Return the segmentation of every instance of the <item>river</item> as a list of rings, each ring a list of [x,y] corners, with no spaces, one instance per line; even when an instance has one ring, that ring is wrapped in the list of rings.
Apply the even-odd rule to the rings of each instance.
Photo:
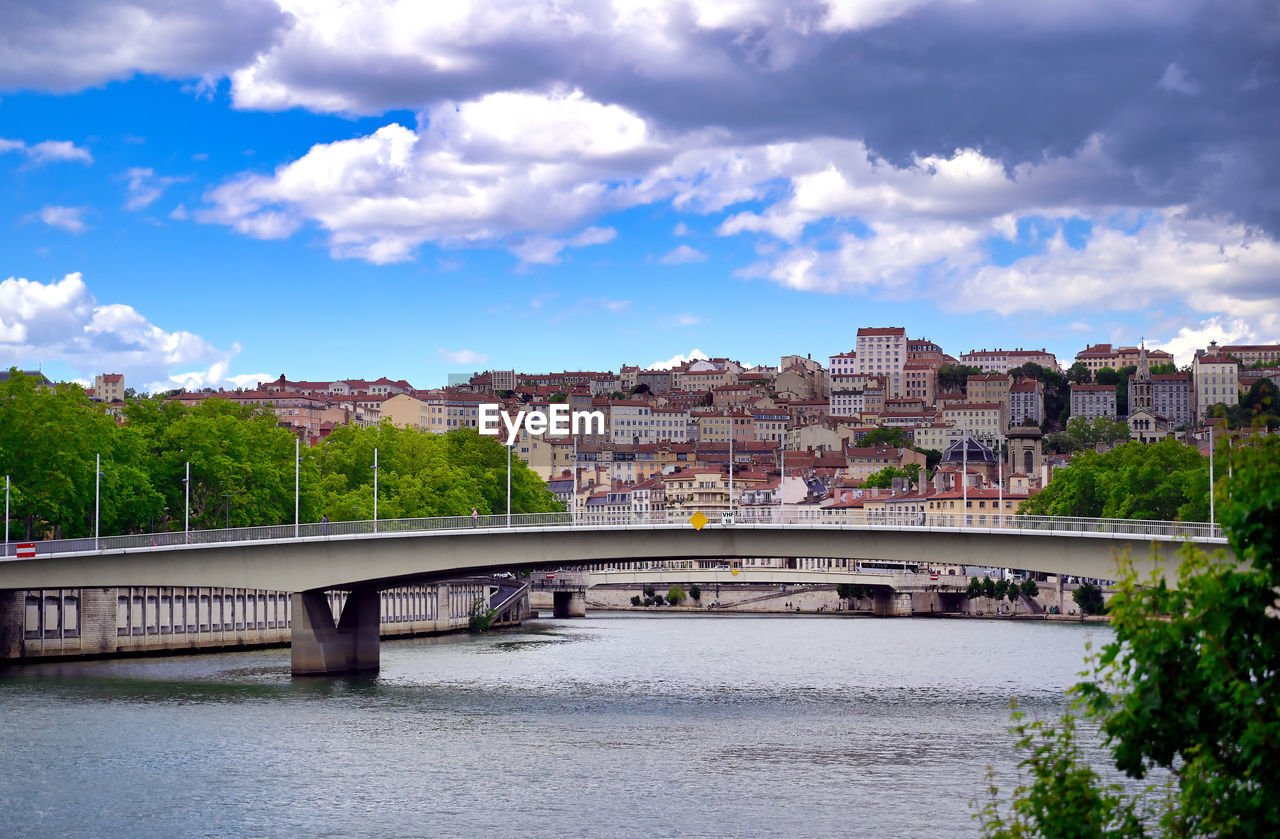
[[[292,679],[287,649],[196,656],[29,665],[0,670],[0,836],[541,837],[715,837],[976,836],[970,801],[982,795],[989,764],[1008,788],[1018,759],[1008,729],[1011,696],[1035,716],[1057,715],[1092,641],[1095,647],[1112,637],[1107,626],[989,620],[958,620],[594,614],[584,620],[534,621],[517,631],[383,643],[381,673],[370,679]]]

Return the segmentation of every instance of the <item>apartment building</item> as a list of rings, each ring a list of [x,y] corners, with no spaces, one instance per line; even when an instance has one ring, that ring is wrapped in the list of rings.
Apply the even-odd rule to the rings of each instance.
[[[1011,378],[1007,375],[996,373],[979,374],[967,376],[966,391],[966,401],[973,403],[990,403],[995,402],[1003,404],[1008,411],[1010,399]]]
[[[95,376],[93,392],[93,400],[101,402],[123,402],[125,397],[125,375],[116,373],[105,373]]]
[[[1116,389],[1114,385],[1080,384],[1071,386],[1070,405],[1070,413],[1072,417],[1082,417],[1088,419],[1104,417],[1114,420],[1117,416],[1117,404]]]
[[[1234,357],[1221,353],[1215,342],[1211,342],[1207,351],[1198,351],[1193,361],[1193,371],[1195,408],[1196,416],[1202,420],[1214,404],[1236,405],[1239,401],[1239,363]]]
[[[1029,422],[1038,425],[1045,421],[1044,398],[1044,390],[1042,382],[1035,380],[1022,380],[1009,387],[1009,418],[1010,426],[1024,425]]]
[[[628,443],[649,443],[653,441],[652,409],[648,402],[641,400],[611,400],[608,418],[610,441],[615,444]]]
[[[1009,350],[996,348],[989,350],[985,349],[973,350],[960,356],[960,364],[978,367],[984,371],[998,373],[1006,373],[1027,363],[1034,363],[1051,370],[1058,371],[1056,356],[1044,349],[1030,350],[1020,348]]]
[[[906,362],[906,330],[902,327],[885,327],[873,328],[866,327],[858,329],[856,349],[859,372],[886,377],[888,398],[903,395],[903,369]]]
[[[965,401],[951,404],[940,408],[940,420],[954,424],[956,428],[990,446],[995,445],[1008,429],[1008,409],[1005,403],[995,402],[982,403]]]
[[[1275,365],[1280,362],[1280,344],[1272,344],[1268,345],[1225,345],[1220,348],[1220,354],[1236,358],[1242,366],[1248,367],[1260,362],[1269,365]]]
[[[938,366],[931,361],[921,361],[913,360],[905,363],[903,368],[904,396],[922,399],[926,405],[933,405],[937,397],[937,372]]]
[[[828,372],[834,383],[834,378],[838,376],[850,376],[855,375],[859,372],[858,368],[856,352],[851,351],[846,353],[837,354],[829,357]]]

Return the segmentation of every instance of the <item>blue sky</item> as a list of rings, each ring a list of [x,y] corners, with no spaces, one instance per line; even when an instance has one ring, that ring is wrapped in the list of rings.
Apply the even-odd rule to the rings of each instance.
[[[425,388],[472,369],[618,368],[700,351],[765,364],[794,351],[822,357],[852,348],[859,325],[900,325],[955,354],[987,346],[1046,347],[1068,358],[1088,343],[1150,341],[1185,357],[1208,341],[1280,340],[1280,177],[1276,160],[1277,12],[1270,4],[1078,3],[1068,11],[1008,2],[684,2],[415,4],[225,0],[175,9],[151,0],[105,0],[100,4],[19,3],[0,46],[0,362],[84,380],[115,370],[140,387],[245,385],[281,374],[305,379],[392,376]]]

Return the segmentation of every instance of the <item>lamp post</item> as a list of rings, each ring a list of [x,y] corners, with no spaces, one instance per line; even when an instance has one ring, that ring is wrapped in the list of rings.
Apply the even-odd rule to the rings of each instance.
[[[299,535],[299,516],[300,506],[299,499],[300,477],[300,438],[295,440],[295,518],[294,535],[297,539]]]
[[[229,518],[231,493],[225,491],[221,496],[225,499],[226,517],[226,529],[229,530],[230,528]]]
[[[1211,534],[1215,523],[1214,488],[1214,455],[1213,432],[1213,425],[1209,425],[1209,441],[1210,445],[1209,460],[1209,498],[1210,516]]]
[[[512,450],[515,444],[515,437],[511,436],[508,441],[507,470],[507,481],[506,485],[507,497],[507,505],[506,524],[509,529],[511,525],[512,500],[511,491],[511,473],[512,465],[511,460],[512,454]]]
[[[378,475],[379,471],[378,450],[376,446],[374,449],[374,460],[372,468],[374,473],[373,494],[373,528],[375,533],[378,532]]]
[[[962,487],[962,526],[967,526],[968,522],[967,481],[967,447],[968,435],[966,429],[962,434],[962,473],[961,477]]]
[[[1004,528],[1004,504],[1003,481],[1003,436],[1001,433],[998,437],[997,451],[998,463],[998,526]]]
[[[189,513],[190,491],[190,464],[187,460],[185,467],[185,476],[183,480],[184,486],[184,543],[189,543]]]
[[[729,464],[729,487],[728,510],[731,520],[733,515],[734,489],[734,456],[733,439],[734,435],[733,422],[733,412],[730,410],[730,419]]]
[[[785,438],[780,444],[780,480],[779,487],[780,509],[780,524],[785,525]]]
[[[576,433],[573,437],[572,490],[571,525],[575,527],[577,523],[578,493],[578,471],[577,442]]]
[[[100,463],[100,453],[95,455],[95,519],[94,528],[95,550],[100,550],[100,480],[102,475]]]
[[[5,501],[5,522],[4,551],[3,556],[7,556],[9,548],[9,532],[10,510],[10,477],[6,474]]]

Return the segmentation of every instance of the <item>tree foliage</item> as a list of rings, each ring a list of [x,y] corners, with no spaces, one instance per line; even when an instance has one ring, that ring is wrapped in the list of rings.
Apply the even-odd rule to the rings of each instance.
[[[273,411],[214,397],[189,406],[153,398],[128,403],[123,426],[88,400],[78,385],[38,388],[34,379],[16,373],[0,385],[0,473],[12,476],[12,512],[25,538],[86,536],[94,533],[94,455],[101,455],[100,526],[103,535],[181,527],[189,498],[192,528],[281,524],[294,520],[295,435],[279,425]],[[379,451],[379,518],[468,514],[472,506],[484,513],[506,512],[507,449],[496,440],[466,429],[438,435],[384,424],[371,428],[340,426],[318,447],[303,447],[298,469],[300,520],[373,518],[373,448]],[[512,512],[542,512],[561,509],[543,482],[517,458],[512,459]],[[190,463],[190,486],[184,484]]]
[[[1089,679],[1074,687],[1075,710],[1057,722],[1027,723],[1015,715],[1019,747],[1030,754],[1020,765],[1030,773],[1005,808],[994,785],[979,817],[988,837],[1064,836],[1068,835],[1220,837],[1274,836],[1280,817],[1280,657],[1280,611],[1272,606],[1280,587],[1280,437],[1254,438],[1236,453],[1232,478],[1221,478],[1223,522],[1235,558],[1184,548],[1174,588],[1160,572],[1141,580],[1129,564],[1122,569],[1118,590],[1110,605],[1115,636],[1094,659]],[[1074,742],[1074,714],[1083,714],[1100,724],[1112,762],[1133,779],[1148,779],[1156,771],[1159,795],[1143,797],[1102,782]]]
[[[878,488],[890,488],[894,478],[905,478],[914,483],[918,483],[920,475],[920,464],[911,463],[901,468],[889,466],[875,472],[865,478],[862,484],[863,487]]]
[[[885,445],[897,448],[910,447],[912,442],[909,434],[904,428],[893,426],[880,426],[865,434],[861,439],[861,445],[869,447],[880,445]]]
[[[941,365],[937,371],[937,386],[940,391],[945,392],[966,391],[968,376],[973,375],[979,375],[983,373],[982,368],[975,366],[956,364],[958,365]]]
[[[1069,467],[1056,472],[1052,481],[1044,490],[1021,505],[1023,514],[1164,520],[1206,521],[1208,517],[1208,483],[1207,460],[1194,449],[1169,438],[1154,444],[1127,443],[1103,454],[1087,451],[1076,454]]]
[[[1084,615],[1097,615],[1104,614],[1107,608],[1104,602],[1102,591],[1098,586],[1088,581],[1082,583],[1072,594],[1073,599]]]

